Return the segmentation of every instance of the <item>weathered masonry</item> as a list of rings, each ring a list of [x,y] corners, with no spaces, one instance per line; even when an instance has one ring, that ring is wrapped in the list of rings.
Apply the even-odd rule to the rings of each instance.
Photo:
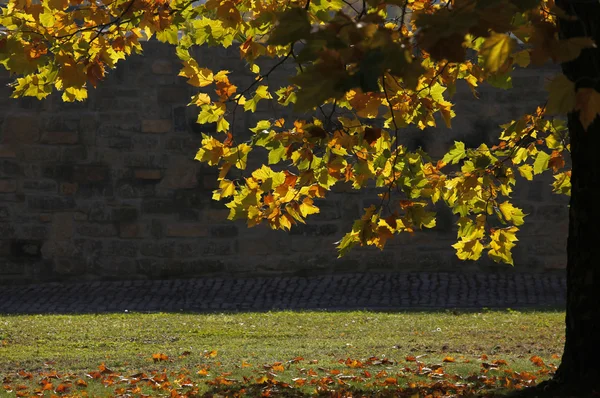
[[[179,65],[170,47],[154,42],[145,43],[145,56],[136,56],[122,63],[85,103],[62,103],[57,96],[41,102],[34,99],[10,99],[9,76],[2,71],[0,94],[0,283],[81,279],[173,278],[208,275],[308,274],[374,270],[452,270],[457,268],[483,271],[511,267],[484,261],[466,264],[455,258],[451,245],[456,238],[452,215],[441,207],[436,230],[402,236],[390,243],[386,250],[360,249],[339,260],[333,245],[374,198],[367,192],[335,192],[322,206],[322,212],[310,224],[294,228],[290,233],[259,228],[248,229],[242,224],[225,221],[228,211],[210,198],[216,182],[215,172],[192,160],[200,143],[202,128],[194,123],[194,109],[186,106],[194,89],[177,76]],[[418,132],[406,132],[404,139],[414,147],[421,146],[437,156],[457,138],[473,145],[498,132],[497,126],[535,108],[543,97],[544,79],[555,72],[551,70],[517,72],[511,92],[482,87],[478,101],[466,89],[455,96],[457,115],[452,130],[439,128]],[[520,185],[514,202],[530,214],[519,236],[519,245],[515,250],[515,272],[564,267],[567,229],[567,198],[551,194],[548,179]],[[200,49],[198,60],[209,67],[232,70],[235,84],[242,87],[253,78],[241,68],[236,50]],[[247,131],[256,121],[242,114],[236,125]],[[259,107],[256,118],[272,117],[273,109]],[[285,71],[271,78],[285,80]]]

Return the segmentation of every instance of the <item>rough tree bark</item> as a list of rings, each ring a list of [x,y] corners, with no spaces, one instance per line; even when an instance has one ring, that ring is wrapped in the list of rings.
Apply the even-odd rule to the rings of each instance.
[[[553,380],[548,386],[553,385],[563,391],[581,395],[600,391],[600,197],[597,193],[600,189],[600,119],[596,119],[586,132],[579,119],[578,113],[571,113],[568,117],[572,162],[572,194],[570,199],[567,273],[566,341],[561,364]],[[559,34],[564,38],[591,36],[600,46],[600,0],[561,0],[556,3],[570,15],[577,16],[576,20],[561,19],[559,23]],[[600,48],[585,49],[579,58],[563,65],[563,73],[580,87],[594,88],[600,92]]]

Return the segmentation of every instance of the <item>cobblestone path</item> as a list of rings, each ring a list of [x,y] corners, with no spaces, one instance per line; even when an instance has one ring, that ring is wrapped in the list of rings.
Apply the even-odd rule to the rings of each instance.
[[[413,310],[503,308],[563,309],[566,297],[565,272],[539,273],[509,273],[489,274],[467,273],[426,273],[349,274],[330,276],[298,277],[261,277],[237,279],[210,278],[178,280],[132,281],[33,284],[29,285],[0,285],[0,313],[8,314],[23,313],[74,313],[183,311],[194,312],[264,311],[273,310],[350,310],[354,309],[377,310]]]

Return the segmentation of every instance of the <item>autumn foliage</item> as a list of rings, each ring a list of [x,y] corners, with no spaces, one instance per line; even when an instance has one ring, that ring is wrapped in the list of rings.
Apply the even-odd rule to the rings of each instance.
[[[189,103],[198,109],[198,124],[216,124],[217,134],[204,134],[196,159],[219,169],[219,185],[212,198],[226,202],[232,220],[244,219],[250,227],[264,222],[273,229],[288,230],[319,211],[318,203],[336,184],[357,189],[378,188],[380,203],[369,207],[337,244],[341,256],[355,245],[371,245],[381,248],[396,234],[435,227],[436,221],[432,205],[442,201],[458,216],[456,255],[463,260],[477,260],[484,252],[495,261],[513,264],[511,252],[526,214],[511,202],[510,196],[519,177],[529,181],[548,170],[554,174],[554,192],[570,194],[570,171],[565,168],[565,152],[570,151],[563,114],[576,110],[586,129],[600,112],[600,93],[592,88],[580,88],[560,73],[548,83],[548,101],[517,120],[509,120],[499,128],[497,144],[469,148],[457,141],[441,159],[434,159],[421,150],[411,151],[400,142],[403,129],[451,126],[454,115],[452,98],[458,84],[466,84],[475,96],[482,83],[504,88],[511,87],[511,73],[517,68],[537,67],[547,62],[563,63],[579,57],[580,52],[596,45],[589,37],[563,39],[558,36],[557,19],[570,18],[550,0],[368,0],[364,1],[342,0],[210,0],[203,2],[184,0],[10,0],[2,9],[0,20],[0,64],[18,76],[13,85],[13,96],[45,97],[58,90],[65,101],[85,101],[89,89],[100,84],[111,68],[131,54],[143,52],[141,42],[153,38],[173,45],[181,62],[180,75],[198,90]],[[244,88],[228,70],[210,70],[192,56],[191,48],[201,45],[236,47],[255,80]],[[296,117],[260,120],[252,130],[251,140],[241,140],[234,124],[237,112],[254,112],[266,102],[276,107],[293,107]],[[296,67],[286,86],[273,86],[268,76],[284,64]],[[261,159],[259,168],[248,170],[251,156]]]
[[[94,391],[102,391],[110,396],[130,396],[141,397],[164,396],[174,397],[227,396],[238,397],[249,396],[272,397],[319,396],[342,397],[365,396],[392,397],[495,396],[499,389],[518,390],[535,385],[555,372],[556,365],[546,364],[539,356],[531,356],[530,361],[535,367],[535,371],[513,370],[508,362],[502,359],[488,360],[487,354],[476,360],[480,369],[468,375],[454,373],[445,369],[445,364],[457,362],[470,365],[472,361],[462,356],[458,359],[447,357],[440,363],[427,361],[427,354],[417,357],[409,356],[399,361],[374,356],[360,360],[351,358],[339,359],[338,366],[321,366],[319,361],[296,357],[286,361],[263,364],[251,364],[243,361],[231,369],[224,367],[217,359],[204,363],[199,363],[195,368],[157,369],[134,373],[128,373],[109,368],[103,363],[93,370],[83,373],[60,372],[50,369],[34,372],[22,370],[4,376],[2,390],[17,397],[43,396],[47,393],[54,397],[80,397],[95,396]],[[185,357],[198,357],[197,353],[186,352],[173,359],[162,353],[153,354],[152,359],[158,366],[162,362],[175,363]],[[209,358],[206,353],[197,360],[201,362]]]

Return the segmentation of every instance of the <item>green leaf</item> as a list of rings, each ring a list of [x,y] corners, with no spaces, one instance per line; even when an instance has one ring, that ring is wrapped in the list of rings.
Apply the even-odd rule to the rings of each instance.
[[[453,164],[457,164],[461,160],[466,157],[466,151],[464,143],[459,141],[455,141],[454,144],[449,151],[443,158],[442,161],[447,164],[449,163]]]
[[[550,155],[545,152],[541,151],[540,150],[537,155],[533,165],[534,174],[540,174],[543,172],[548,169],[548,164],[551,157]]]
[[[177,45],[179,40],[179,30],[177,26],[176,25],[172,25],[167,29],[161,31],[157,31],[156,33],[156,37],[159,41],[164,42],[166,42],[170,44]]]
[[[274,164],[279,163],[285,154],[286,150],[285,146],[283,146],[280,142],[276,142],[277,144],[278,145],[273,148],[267,148],[269,149],[268,158],[268,164]]]
[[[262,85],[257,88],[257,89],[253,98],[247,100],[244,104],[244,110],[247,111],[255,112],[259,101],[265,99],[271,99],[272,97],[268,90],[268,86]]]

